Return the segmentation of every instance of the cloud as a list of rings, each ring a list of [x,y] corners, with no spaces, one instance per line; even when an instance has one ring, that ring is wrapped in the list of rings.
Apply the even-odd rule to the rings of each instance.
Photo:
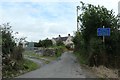
[[[0,20],[0,24],[8,22],[13,26],[13,31],[18,32],[20,34],[15,37],[20,37],[27,36],[27,40],[30,41],[37,41],[41,39],[56,37],[60,34],[60,35],[65,36],[69,33],[73,34],[71,33],[76,30],[76,6],[79,5],[80,5],[79,0],[49,0],[51,1],[45,0],[25,0],[27,1],[23,0],[1,0],[0,7],[0,16],[1,16]],[[95,4],[93,5],[98,5],[98,4],[102,6],[103,5],[109,9],[109,10],[114,9],[116,15],[117,15],[118,1],[119,0],[103,0],[105,1],[97,0],[85,0],[82,2],[88,3]]]
[[[1,2],[78,2],[80,0],[1,0]]]
[[[19,35],[16,35],[16,37],[26,37],[27,35],[27,40],[31,41],[37,41],[41,39],[50,38],[55,37],[53,36],[58,36],[58,34],[65,34],[74,30],[75,30],[75,26],[71,26],[76,22],[74,15],[75,17],[75,11],[74,11],[76,7],[75,6],[73,3],[61,3],[57,2],[53,3],[43,3],[45,2],[40,3],[22,2],[23,3],[13,2],[2,2],[4,3],[0,3],[1,7],[0,12],[2,12],[1,16],[3,17],[0,20],[1,25],[3,23],[10,22],[13,27],[13,31],[18,32],[19,32]]]

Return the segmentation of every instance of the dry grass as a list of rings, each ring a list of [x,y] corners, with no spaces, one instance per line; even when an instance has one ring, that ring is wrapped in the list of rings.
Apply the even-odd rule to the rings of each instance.
[[[90,67],[87,65],[82,64],[81,67],[82,65],[83,70],[87,70],[83,72],[85,72],[88,71],[86,72],[93,73],[91,74],[95,76],[95,78],[114,78],[118,80],[119,79],[120,80],[118,74],[118,70],[116,69],[110,69],[103,66],[95,67]],[[89,75],[89,74],[88,73],[88,75]]]
[[[98,66],[100,67],[92,67],[92,69],[95,73],[95,74],[101,78],[118,78],[118,70],[113,69],[115,70],[111,69],[109,69],[103,66]]]

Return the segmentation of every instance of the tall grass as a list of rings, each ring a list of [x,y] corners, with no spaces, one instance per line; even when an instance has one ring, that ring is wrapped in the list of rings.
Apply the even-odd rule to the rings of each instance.
[[[40,67],[39,66],[38,64],[31,61],[27,59],[25,59],[16,63],[16,67],[15,68],[10,70],[11,69],[6,70],[5,69],[3,73],[2,71],[2,77],[5,78],[12,78],[18,76],[27,72],[32,71]]]

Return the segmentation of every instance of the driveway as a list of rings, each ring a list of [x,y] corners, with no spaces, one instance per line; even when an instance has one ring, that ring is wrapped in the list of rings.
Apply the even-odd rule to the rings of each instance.
[[[43,66],[38,69],[22,75],[17,77],[18,78],[88,78],[87,76],[83,71],[77,61],[76,58],[72,52],[66,52],[64,53],[63,53],[61,57],[57,60]]]

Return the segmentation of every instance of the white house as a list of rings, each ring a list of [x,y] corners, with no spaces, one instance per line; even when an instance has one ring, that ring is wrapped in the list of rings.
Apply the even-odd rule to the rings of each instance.
[[[65,41],[62,42],[66,45],[73,44],[73,40],[72,42],[73,36],[69,36],[71,35],[69,33]]]
[[[73,37],[73,35],[72,37],[69,33],[68,36],[64,37],[62,37],[59,35],[60,36],[56,38],[52,38],[52,41],[55,46],[57,44],[55,43],[59,40],[60,40],[66,45],[71,45],[72,49],[74,45],[73,44],[73,40],[72,42]]]

